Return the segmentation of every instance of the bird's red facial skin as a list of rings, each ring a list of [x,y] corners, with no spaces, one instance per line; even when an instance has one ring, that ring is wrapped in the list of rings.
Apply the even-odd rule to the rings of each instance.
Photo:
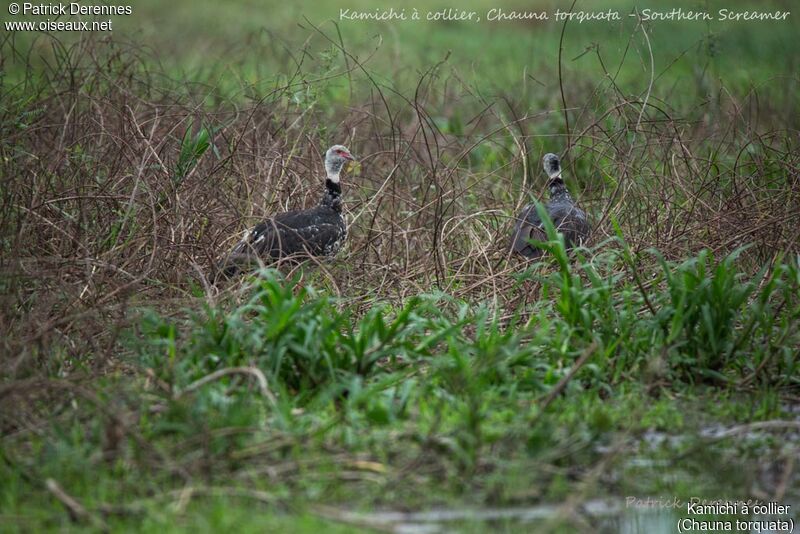
[[[337,155],[347,160],[354,161],[355,161],[355,159],[347,150],[343,149],[336,149],[335,152]]]

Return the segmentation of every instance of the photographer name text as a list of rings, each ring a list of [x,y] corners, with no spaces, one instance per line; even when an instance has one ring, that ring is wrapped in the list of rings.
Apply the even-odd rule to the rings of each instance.
[[[23,3],[14,3],[9,6],[9,13],[13,15],[44,16],[78,16],[99,15],[103,16],[114,15],[132,15],[132,7],[128,5],[87,5],[75,2],[66,4],[64,3],[33,3],[25,2]]]
[[[97,31],[108,32],[113,31],[113,21],[109,18],[105,20],[64,20],[60,18],[79,17],[96,17],[127,16],[132,15],[134,9],[129,5],[105,5],[85,4],[76,2],[66,3],[51,3],[11,2],[6,10],[13,17],[21,17],[32,18],[32,20],[12,20],[4,21],[4,27],[6,31],[17,32],[61,32],[90,32]]]

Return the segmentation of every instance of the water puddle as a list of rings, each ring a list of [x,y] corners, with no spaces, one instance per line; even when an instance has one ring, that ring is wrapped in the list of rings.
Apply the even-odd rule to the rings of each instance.
[[[708,425],[694,434],[673,434],[652,430],[632,440],[616,474],[616,479],[639,480],[643,477],[672,482],[677,487],[703,487],[703,494],[719,495],[721,499],[730,494],[780,495],[783,502],[770,504],[768,496],[755,502],[763,505],[788,507],[784,511],[762,508],[743,511],[739,502],[735,511],[698,511],[685,499],[617,497],[589,500],[576,506],[553,504],[508,508],[446,508],[412,512],[397,511],[355,512],[326,507],[317,511],[323,516],[345,523],[400,534],[429,534],[496,531],[507,532],[567,532],[671,534],[677,532],[727,532],[770,534],[800,531],[795,525],[800,507],[800,469],[793,469],[794,462],[787,462],[788,455],[797,454],[800,441],[800,408],[791,412],[798,416],[785,420],[762,421],[743,425]],[[740,463],[732,445],[747,447],[754,456]],[[788,445],[782,458],[775,457],[775,441]],[[720,462],[722,450],[728,458]]]
[[[676,532],[731,532],[769,534],[791,532],[795,522],[795,513],[779,516],[733,516],[687,515],[685,502],[682,508],[667,508],[626,506],[624,500],[597,500],[586,501],[572,515],[572,520],[566,517],[567,509],[554,505],[540,505],[531,507],[482,509],[440,509],[416,512],[385,511],[366,513],[336,510],[327,508],[321,511],[323,515],[338,521],[398,534],[437,534],[459,532],[484,532],[489,529],[510,532],[562,531],[571,532],[577,529],[600,533],[639,534],[672,534]],[[736,519],[749,522],[750,528],[736,528]]]

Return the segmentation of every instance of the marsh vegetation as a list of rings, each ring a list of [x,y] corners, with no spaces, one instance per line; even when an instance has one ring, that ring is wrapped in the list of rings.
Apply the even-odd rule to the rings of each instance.
[[[586,504],[633,495],[798,502],[796,462],[800,445],[800,176],[797,23],[729,26],[575,25],[510,22],[506,34],[465,23],[396,26],[327,21],[325,3],[305,19],[278,9],[263,29],[238,2],[221,13],[207,5],[179,4],[159,35],[84,35],[79,39],[4,34],[0,49],[0,269],[0,350],[0,521],[2,529],[191,530],[398,530],[406,517],[371,513],[469,510],[444,516],[461,530],[480,530],[488,519],[506,530],[574,531],[621,528]],[[269,266],[218,288],[205,275],[244,231],[272,213],[315,205],[322,188],[321,154],[333,143],[346,143],[361,160],[342,177],[349,237],[335,261]],[[589,243],[568,253],[553,231],[543,260],[525,263],[509,255],[509,235],[520,206],[547,193],[540,156],[560,152],[571,192],[593,221]],[[142,2],[133,15],[155,18],[156,2]],[[533,508],[537,512],[502,515],[485,511]]]

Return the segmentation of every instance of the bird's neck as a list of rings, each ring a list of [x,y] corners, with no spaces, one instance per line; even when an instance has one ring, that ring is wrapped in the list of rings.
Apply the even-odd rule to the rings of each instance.
[[[567,189],[563,180],[559,174],[555,176],[550,179],[549,184],[550,199],[558,201],[559,200],[571,200],[571,197]]]
[[[336,166],[327,162],[325,166],[327,180],[328,180],[337,184],[340,182],[341,165]]]
[[[325,189],[320,205],[329,207],[338,212],[342,212],[342,206],[341,187],[337,174],[334,181],[330,175],[326,178],[325,185]]]

